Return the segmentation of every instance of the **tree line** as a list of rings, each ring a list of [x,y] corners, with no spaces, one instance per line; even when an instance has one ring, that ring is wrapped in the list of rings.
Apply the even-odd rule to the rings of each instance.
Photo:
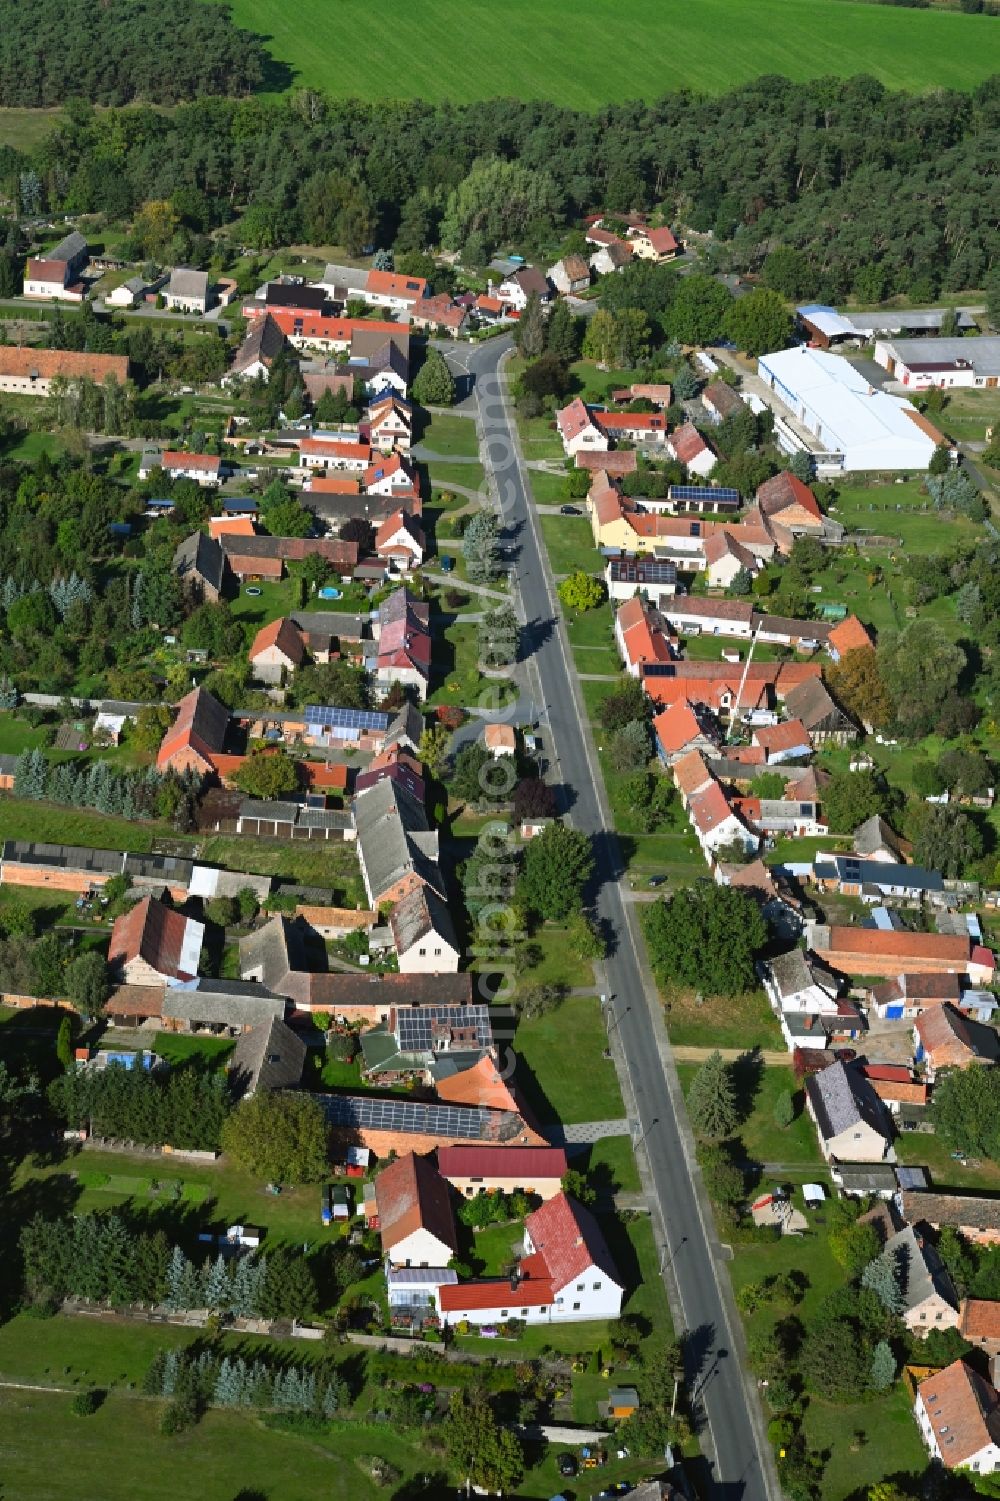
[[[147,1145],[169,1144],[177,1148],[192,1150],[218,1150],[222,1128],[231,1104],[224,1076],[191,1066],[171,1072],[167,1078],[112,1065],[102,1070],[75,1070],[54,1080],[48,1091],[49,1104],[70,1129],[90,1128],[95,1135],[134,1141]]]
[[[14,0],[0,4],[0,96],[8,106],[51,107],[73,97],[102,105],[122,105],[138,100],[163,106],[206,95],[250,93],[261,85],[268,60],[260,38],[233,25],[228,5],[210,9],[197,0],[173,0],[168,8],[149,0],[108,0],[84,13],[59,0],[37,0],[28,8]]]
[[[628,100],[588,114],[542,103],[492,99],[468,104],[334,101],[307,93],[280,99],[194,102],[165,117],[146,108],[119,114],[78,109],[29,155],[7,148],[0,153],[0,178],[22,212],[103,212],[116,221],[136,219],[151,198],[172,206],[179,222],[201,237],[244,216],[233,243],[264,249],[298,242],[391,245],[399,258],[443,243],[476,265],[509,241],[548,251],[589,210],[661,210],[667,221],[713,235],[726,263],[737,271],[764,269],[768,286],[786,296],[839,300],[852,291],[866,302],[903,292],[927,300],[939,292],[987,285],[997,261],[998,226],[988,191],[1000,104],[1000,82],[991,79],[972,92],[893,93],[868,76],[845,80],[759,79],[712,99],[683,90],[646,104]]]

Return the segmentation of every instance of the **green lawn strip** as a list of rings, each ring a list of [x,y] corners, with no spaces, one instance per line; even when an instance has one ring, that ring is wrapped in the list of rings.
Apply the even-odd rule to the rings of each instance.
[[[135,822],[87,810],[70,809],[51,804],[3,796],[0,800],[0,827],[4,838],[120,850],[135,853],[149,853],[156,837],[188,842],[188,836],[180,835],[170,826],[155,823]]]
[[[434,631],[432,654],[432,691],[427,700],[429,706],[448,704],[470,708],[491,706],[497,697],[501,705],[517,693],[509,679],[487,678],[480,674],[478,663],[478,628],[475,622],[456,620],[441,630],[439,621]]]
[[[483,1277],[501,1276],[508,1272],[523,1244],[524,1232],[520,1222],[491,1225],[475,1231],[468,1231],[464,1238],[460,1229],[460,1255],[467,1250],[476,1270],[476,1275]]]
[[[476,429],[476,422],[471,416],[434,412],[421,412],[418,442],[432,452],[444,455],[477,458],[479,451],[479,442]]]
[[[0,1393],[5,1433],[4,1492],[8,1501],[177,1501],[180,1474],[196,1475],[199,1501],[231,1501],[236,1493],[266,1495],[269,1501],[296,1501],[305,1496],[321,1496],[337,1501],[367,1501],[382,1494],[354,1461],[361,1455],[380,1455],[408,1476],[427,1466],[417,1444],[400,1436],[391,1426],[344,1423],[324,1435],[300,1435],[269,1430],[252,1416],[211,1409],[196,1426],[179,1437],[163,1437],[158,1430],[164,1403],[112,1396],[85,1422],[70,1416],[70,1397],[32,1392]]]
[[[699,1005],[696,995],[690,991],[673,993],[669,998],[668,1029],[672,1043],[677,1046],[735,1048],[784,1048],[780,1029],[762,989],[743,996],[729,997],[706,996]]]
[[[446,490],[451,486],[459,486],[467,490],[479,491],[485,483],[485,472],[481,463],[452,464],[441,462],[434,462],[427,465],[427,469],[433,488]]]
[[[538,520],[553,572],[557,575],[564,575],[579,569],[596,575],[604,573],[605,561],[593,543],[593,536],[589,520],[585,517],[567,517],[556,515],[540,515]]]
[[[554,982],[560,982],[570,988],[589,987],[594,983],[593,967],[590,961],[582,959],[577,952],[570,934],[564,925],[552,922],[543,924],[533,935],[533,941],[539,946],[541,953],[538,963],[525,970],[521,978],[522,983],[532,985]]]
[[[191,1331],[173,1325],[151,1326],[140,1321],[112,1318],[101,1320],[78,1316],[61,1316],[40,1320],[19,1314],[0,1327],[0,1376],[1,1380],[62,1386],[139,1386],[157,1349],[188,1345],[196,1335]]]
[[[531,491],[536,503],[542,505],[554,505],[573,504],[583,510],[586,501],[572,499],[569,494],[566,474],[555,474],[533,469],[528,472],[528,479]]]
[[[811,863],[818,854],[829,852],[844,852],[850,849],[850,840],[833,835],[807,836],[799,838],[780,838],[775,841],[773,848],[764,853],[765,864],[772,865],[787,863]]]
[[[566,1124],[624,1117],[625,1112],[613,1060],[602,1057],[608,1041],[598,997],[570,997],[550,1013],[518,1025],[514,1045],[520,1065],[516,1078],[523,1089],[527,1103],[542,1126],[555,1122]]]
[[[1000,1191],[1000,1164],[987,1158],[967,1159],[967,1166],[952,1157],[949,1148],[935,1134],[911,1131],[902,1133],[896,1138],[895,1147],[900,1161],[910,1165],[927,1166],[935,1191],[946,1192],[951,1188],[993,1193]]]
[[[867,1393],[864,1404],[841,1406],[810,1398],[805,1412],[804,1431],[809,1446],[830,1454],[822,1483],[823,1500],[839,1501],[897,1470],[923,1472],[927,1463],[904,1388],[899,1384],[883,1399]],[[793,1313],[807,1327],[824,1299],[845,1283],[845,1273],[832,1256],[822,1225],[816,1225],[802,1236],[782,1237],[778,1242],[759,1245],[736,1245],[730,1268],[734,1289],[791,1270],[801,1271],[809,1283],[804,1299]],[[777,1314],[774,1308],[766,1306],[744,1320],[748,1329],[771,1327]],[[868,1439],[857,1452],[851,1452],[856,1429],[863,1429]],[[802,1209],[801,1199],[796,1195],[796,1207]]]
[[[329,12],[321,0],[304,0],[292,15],[283,0],[235,0],[233,22],[267,37],[268,52],[292,68],[293,86],[323,89],[345,98],[415,97],[456,101],[513,96],[591,109],[608,101],[608,77],[628,75],[631,98],[653,100],[675,87],[715,93],[766,73],[802,80],[819,76],[856,76],[860,57],[868,72],[893,88],[952,87],[969,91],[997,69],[997,46],[988,17],[954,15],[932,9],[905,16],[862,4],[817,5],[816,0],[769,0],[752,15],[731,0],[708,0],[690,17],[648,0],[637,0],[628,34],[606,28],[606,10],[595,0],[584,0],[574,15],[574,47],[567,51],[561,15],[552,5],[517,5],[507,16],[504,47],[498,51],[487,41],[492,12],[478,0],[464,18],[462,69],[442,70],[440,60],[454,36],[454,10],[436,0],[416,14],[400,13],[384,51],[385,69],[372,72],[357,55],[345,57],[326,27]],[[348,34],[361,34],[366,13],[359,0],[345,0],[344,25]],[[643,37],[642,49],[634,47],[634,35]],[[719,49],[721,34],[729,45]]]
[[[527,418],[517,415],[518,431],[524,458],[530,461],[553,460],[565,463],[566,456],[553,419],[547,417]],[[512,376],[514,372],[513,366],[510,372]]]
[[[331,888],[341,905],[353,905],[365,899],[354,845],[336,842],[284,844],[262,840],[243,840],[220,834],[205,840],[198,851],[202,861],[230,869],[272,876],[291,883]]]
[[[263,581],[242,586],[239,593],[231,602],[231,613],[241,619],[249,631],[255,632],[262,627],[302,606],[302,581],[298,578],[289,577],[280,581]],[[248,588],[260,591],[255,594],[248,594]]]
[[[598,682],[582,682],[580,688],[586,713],[592,726],[599,729],[599,710],[603,700],[616,691],[620,685]]]
[[[986,429],[1000,421],[1000,393],[996,389],[986,390],[964,390],[954,389],[946,399],[944,409],[939,418],[933,419],[952,439],[959,442],[980,441],[985,439]]]
[[[217,1068],[222,1068],[236,1045],[231,1039],[191,1036],[166,1032],[157,1032],[152,1045],[153,1050],[175,1068],[195,1060]]]
[[[581,613],[565,612],[565,621],[568,638],[573,647],[603,647],[615,652],[618,671],[622,670],[614,642],[614,616],[610,602],[606,601],[601,606]]]
[[[741,1061],[734,1066],[740,1100],[747,1103],[753,1079],[751,1111],[743,1120],[736,1133],[742,1142],[747,1160],[763,1163],[777,1163],[814,1170],[825,1180],[827,1170],[817,1143],[815,1128],[804,1107],[803,1094],[790,1067],[762,1066],[757,1077],[752,1064]],[[797,1112],[792,1124],[786,1128],[779,1127],[774,1121],[774,1108],[778,1097],[786,1092],[791,1093]],[[700,1065],[691,1063],[676,1065],[685,1098]]]
[[[236,1222],[265,1228],[268,1241],[325,1243],[340,1234],[321,1225],[318,1187],[284,1188],[279,1196],[266,1193],[264,1184],[239,1170],[225,1158],[213,1163],[193,1163],[165,1157],[154,1159],[126,1154],[86,1151],[52,1167],[20,1167],[16,1184],[31,1187],[47,1213],[57,1212],[55,1206],[71,1207],[76,1213],[109,1208],[116,1202],[128,1200],[133,1213],[149,1213],[186,1245],[195,1244],[198,1231],[221,1230]],[[170,1200],[178,1205],[175,1224],[171,1225]],[[174,1199],[173,1183],[181,1183],[180,1198]],[[169,1196],[166,1210],[162,1200],[161,1188]],[[192,1218],[191,1207],[200,1197],[196,1215]],[[114,1185],[128,1179],[130,1185],[122,1189]],[[152,1189],[152,1179],[161,1187]]]
[[[587,1175],[602,1192],[639,1192],[641,1185],[631,1140],[628,1135],[606,1137],[592,1144],[584,1154],[575,1154],[571,1159],[571,1166],[583,1169],[583,1160],[585,1156]]]
[[[699,636],[688,636],[683,642],[683,656],[691,660],[699,660],[720,662],[724,651],[737,651],[744,661],[748,643],[742,641],[709,635]],[[781,647],[768,643],[759,643],[754,650],[754,662],[780,660]]]

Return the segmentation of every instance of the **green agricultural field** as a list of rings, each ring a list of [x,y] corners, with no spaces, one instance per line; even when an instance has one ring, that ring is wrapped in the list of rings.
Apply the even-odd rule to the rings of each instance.
[[[372,69],[363,49],[343,49],[344,35],[363,35],[371,14],[360,0],[343,0],[334,14],[325,0],[303,0],[293,8],[284,0],[234,0],[232,11],[235,23],[267,36],[271,55],[295,69],[294,82],[345,97],[374,98],[408,96],[462,101],[509,94],[590,109],[615,97],[652,100],[673,89],[688,87],[714,93],[763,74],[782,74],[795,79],[869,72],[893,87],[953,87],[969,90],[1000,68],[1000,39],[989,18],[865,5],[817,0],[765,0],[752,8],[733,0],[705,0],[696,7],[639,0],[614,20],[601,0],[583,0],[573,11],[573,46],[567,46],[564,9],[551,2],[532,5],[520,1],[505,12],[504,41],[496,45],[496,11],[479,0],[460,8],[441,0],[414,9],[395,2],[384,15],[379,34],[380,67]]]

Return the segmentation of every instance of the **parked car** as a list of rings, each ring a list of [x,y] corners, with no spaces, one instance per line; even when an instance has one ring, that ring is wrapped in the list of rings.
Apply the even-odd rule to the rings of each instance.
[[[650,888],[657,888],[666,882],[668,878],[663,873],[649,878],[648,884]]]
[[[564,504],[560,506],[560,514],[567,515],[578,516],[582,514],[581,509],[571,504]]]
[[[571,1453],[564,1453],[559,1456],[557,1464],[560,1476],[570,1478],[574,1477],[578,1474],[579,1466],[577,1459]]]

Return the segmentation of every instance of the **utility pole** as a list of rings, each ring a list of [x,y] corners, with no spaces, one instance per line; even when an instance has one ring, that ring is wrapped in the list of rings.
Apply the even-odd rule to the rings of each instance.
[[[729,731],[727,737],[727,744],[732,742],[739,708],[756,644],[763,622],[760,622],[752,638],[740,682],[735,702],[731,711]]]

